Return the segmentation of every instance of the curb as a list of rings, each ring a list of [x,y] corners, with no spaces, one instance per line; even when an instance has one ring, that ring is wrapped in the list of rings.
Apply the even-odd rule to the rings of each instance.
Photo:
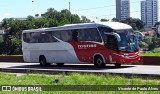
[[[141,56],[141,61],[140,62],[142,63],[136,63],[136,65],[160,65],[160,56]],[[14,62],[23,63],[24,61],[23,60],[23,56],[0,56],[0,62]],[[135,65],[135,64],[134,63],[134,65]]]
[[[29,69],[16,69],[4,68],[0,68],[1,73],[2,72],[17,73],[31,73],[36,74],[34,73],[45,74],[53,75],[56,74],[63,74],[68,75],[73,73],[88,74],[92,74],[99,75],[99,74],[103,75],[107,75],[107,74],[112,75],[125,76],[123,77],[132,78],[137,77],[146,78],[159,79],[160,77],[160,73],[159,75],[155,74],[142,74],[128,73],[120,73],[106,72],[92,72],[78,71],[67,71],[53,70],[43,70]]]

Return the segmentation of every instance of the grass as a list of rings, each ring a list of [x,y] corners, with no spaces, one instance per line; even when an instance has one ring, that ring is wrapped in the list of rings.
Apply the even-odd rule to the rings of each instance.
[[[153,50],[147,53],[142,53],[141,56],[160,56],[160,50]]]
[[[153,79],[147,78],[143,79],[141,78],[134,77],[134,79],[130,79],[123,77],[119,76],[103,75],[84,74],[82,74],[84,75],[76,73],[68,75],[54,75],[36,74],[32,74],[20,75],[20,76],[13,74],[8,74],[0,73],[0,85],[160,85],[160,80]],[[145,92],[135,91],[134,92],[132,91],[127,92],[119,91],[120,92],[116,91],[79,91],[62,91],[60,92],[56,91],[52,92],[54,91],[50,92],[10,92],[12,94],[18,94],[22,93],[23,94],[30,94],[34,93],[41,94],[53,94],[51,93],[58,94],[95,94],[132,94],[152,94],[156,94],[160,93],[160,92],[155,92],[155,91],[150,92],[144,91]],[[8,92],[0,92],[1,94],[5,93],[6,94],[10,93]],[[58,79],[59,81],[57,84],[55,81],[55,79]]]
[[[160,56],[160,53],[144,53],[142,54],[140,55],[142,56]]]

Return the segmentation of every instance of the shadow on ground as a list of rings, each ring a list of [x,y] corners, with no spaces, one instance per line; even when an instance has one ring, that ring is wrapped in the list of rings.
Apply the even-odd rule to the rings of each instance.
[[[65,70],[100,70],[115,69],[121,69],[135,67],[134,65],[132,66],[130,65],[126,66],[128,65],[123,66],[123,65],[119,67],[116,67],[112,65],[106,65],[105,67],[101,68],[94,67],[94,65],[74,65],[76,64],[72,65],[67,65],[59,66],[55,65],[45,66],[41,66],[38,64],[34,64],[36,65],[23,65],[19,66],[7,67],[10,68],[14,68],[19,69],[17,68],[22,69],[46,69],[50,70],[54,69],[55,71],[55,69],[60,70],[60,69]]]

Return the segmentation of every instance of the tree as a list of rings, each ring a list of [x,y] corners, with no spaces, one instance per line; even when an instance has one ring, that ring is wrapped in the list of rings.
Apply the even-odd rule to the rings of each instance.
[[[27,18],[27,20],[31,21],[35,19],[34,17],[29,15]]]
[[[139,19],[133,18],[128,18],[125,20],[121,20],[122,23],[125,23],[131,25],[134,30],[139,30],[143,29],[145,24],[144,23],[144,22]]]
[[[90,19],[89,19],[85,16],[81,16],[81,20],[82,18],[81,22],[83,23],[87,23],[91,22]]]
[[[100,22],[108,22],[109,20],[104,18],[100,20],[102,21]]]
[[[80,22],[80,17],[78,15],[74,14],[72,14],[71,18],[71,22],[74,23],[80,23],[81,21]]]
[[[21,35],[23,30],[33,29],[42,28],[52,27],[59,26],[67,24],[71,23],[70,22],[70,18],[72,22],[73,23],[90,22],[90,20],[84,16],[81,21],[80,18],[77,14],[71,14],[71,12],[69,10],[65,9],[60,12],[56,10],[53,8],[49,8],[46,12],[41,15],[43,17],[39,18],[34,18],[34,17],[29,15],[26,20],[20,20],[11,18],[7,18],[3,19],[2,23],[0,27],[0,28],[5,30],[4,41],[0,43],[0,54],[5,54],[9,55],[18,54],[22,54],[21,48]]]
[[[120,22],[117,18],[113,18],[112,21],[115,22]]]

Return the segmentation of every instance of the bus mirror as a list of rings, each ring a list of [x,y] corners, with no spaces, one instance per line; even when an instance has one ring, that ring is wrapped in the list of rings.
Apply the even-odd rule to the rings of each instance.
[[[138,38],[139,41],[141,41],[145,38],[144,37],[143,33],[139,32],[140,31],[135,31],[135,35],[137,39]]]
[[[119,43],[121,40],[121,39],[119,35],[120,34],[114,33],[112,34],[115,35]]]

